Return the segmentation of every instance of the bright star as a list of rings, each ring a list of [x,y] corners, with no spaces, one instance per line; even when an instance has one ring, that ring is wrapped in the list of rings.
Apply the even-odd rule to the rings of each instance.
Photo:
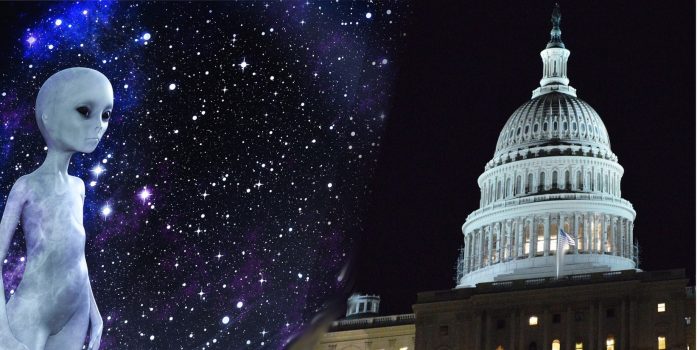
[[[61,19],[57,19],[55,22],[56,27],[57,26],[60,26],[62,24],[62,20]]]
[[[30,46],[34,44],[35,43],[37,39],[35,37],[31,36],[27,39],[27,41],[30,45]]]
[[[105,171],[105,169],[99,165],[98,165],[92,169],[92,172],[97,176],[98,176]]]
[[[101,211],[103,216],[107,217],[110,213],[111,215],[112,209],[108,206],[107,205],[103,207]]]
[[[151,196],[151,194],[149,190],[144,186],[143,190],[139,193],[139,197],[141,198],[144,203],[145,201],[145,200]]]
[[[243,61],[243,62],[239,64],[241,67],[242,71],[244,71],[244,69],[248,66],[250,65],[245,61],[245,57]]]

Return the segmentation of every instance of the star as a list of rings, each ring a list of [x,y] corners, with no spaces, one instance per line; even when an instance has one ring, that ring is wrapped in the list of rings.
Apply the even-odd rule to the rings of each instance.
[[[259,189],[263,184],[259,181],[255,184],[253,185]]]
[[[225,94],[228,90],[225,86],[222,90]]]
[[[263,337],[268,333],[270,332],[268,332],[265,330],[264,329],[261,333]]]
[[[204,293],[205,294],[201,288],[199,293],[196,293],[201,297],[203,297]]]
[[[242,63],[238,64],[241,66],[242,71],[244,71],[244,69],[248,66],[250,65],[245,61],[245,57],[244,60],[243,59]]]
[[[206,191],[201,195],[205,198],[203,199],[206,199],[206,196],[210,195],[206,193]]]
[[[219,260],[223,255],[219,252],[216,256]]]

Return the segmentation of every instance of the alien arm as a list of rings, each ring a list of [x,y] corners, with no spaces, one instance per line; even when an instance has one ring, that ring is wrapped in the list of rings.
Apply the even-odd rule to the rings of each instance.
[[[4,260],[8,252],[10,243],[20,219],[21,212],[26,200],[27,187],[25,177],[20,177],[11,188],[0,222],[0,261]],[[9,322],[6,311],[4,288],[4,282],[0,273],[0,291],[2,294],[2,301],[0,304],[0,334],[9,330]]]
[[[91,321],[93,327],[99,325],[101,326],[103,322],[98,308],[96,303],[91,285],[88,276],[88,282],[90,298],[90,323]]]
[[[102,322],[100,313],[96,303],[90,281],[88,276],[88,283],[90,298],[90,319],[92,323],[97,323],[98,321],[101,326]],[[84,206],[85,194],[85,187],[84,183],[81,179],[76,177],[80,185],[80,194]],[[92,325],[95,326],[95,324]]]

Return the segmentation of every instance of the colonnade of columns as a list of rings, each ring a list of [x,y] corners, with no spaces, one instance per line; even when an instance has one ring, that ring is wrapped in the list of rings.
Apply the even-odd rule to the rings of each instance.
[[[633,259],[633,222],[621,216],[591,212],[565,212],[548,214],[522,216],[507,219],[476,228],[465,235],[464,263],[464,274],[468,273],[496,263],[539,256],[556,255],[558,229],[561,228],[576,241],[576,247],[569,247],[569,254],[607,254]]]

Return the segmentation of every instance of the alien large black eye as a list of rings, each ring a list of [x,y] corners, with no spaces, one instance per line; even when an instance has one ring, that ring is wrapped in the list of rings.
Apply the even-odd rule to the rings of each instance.
[[[81,107],[76,108],[77,111],[86,118],[88,118],[90,113],[90,109],[89,108],[85,106],[81,106]]]
[[[102,115],[102,119],[106,121],[111,117],[111,111],[104,111]]]

